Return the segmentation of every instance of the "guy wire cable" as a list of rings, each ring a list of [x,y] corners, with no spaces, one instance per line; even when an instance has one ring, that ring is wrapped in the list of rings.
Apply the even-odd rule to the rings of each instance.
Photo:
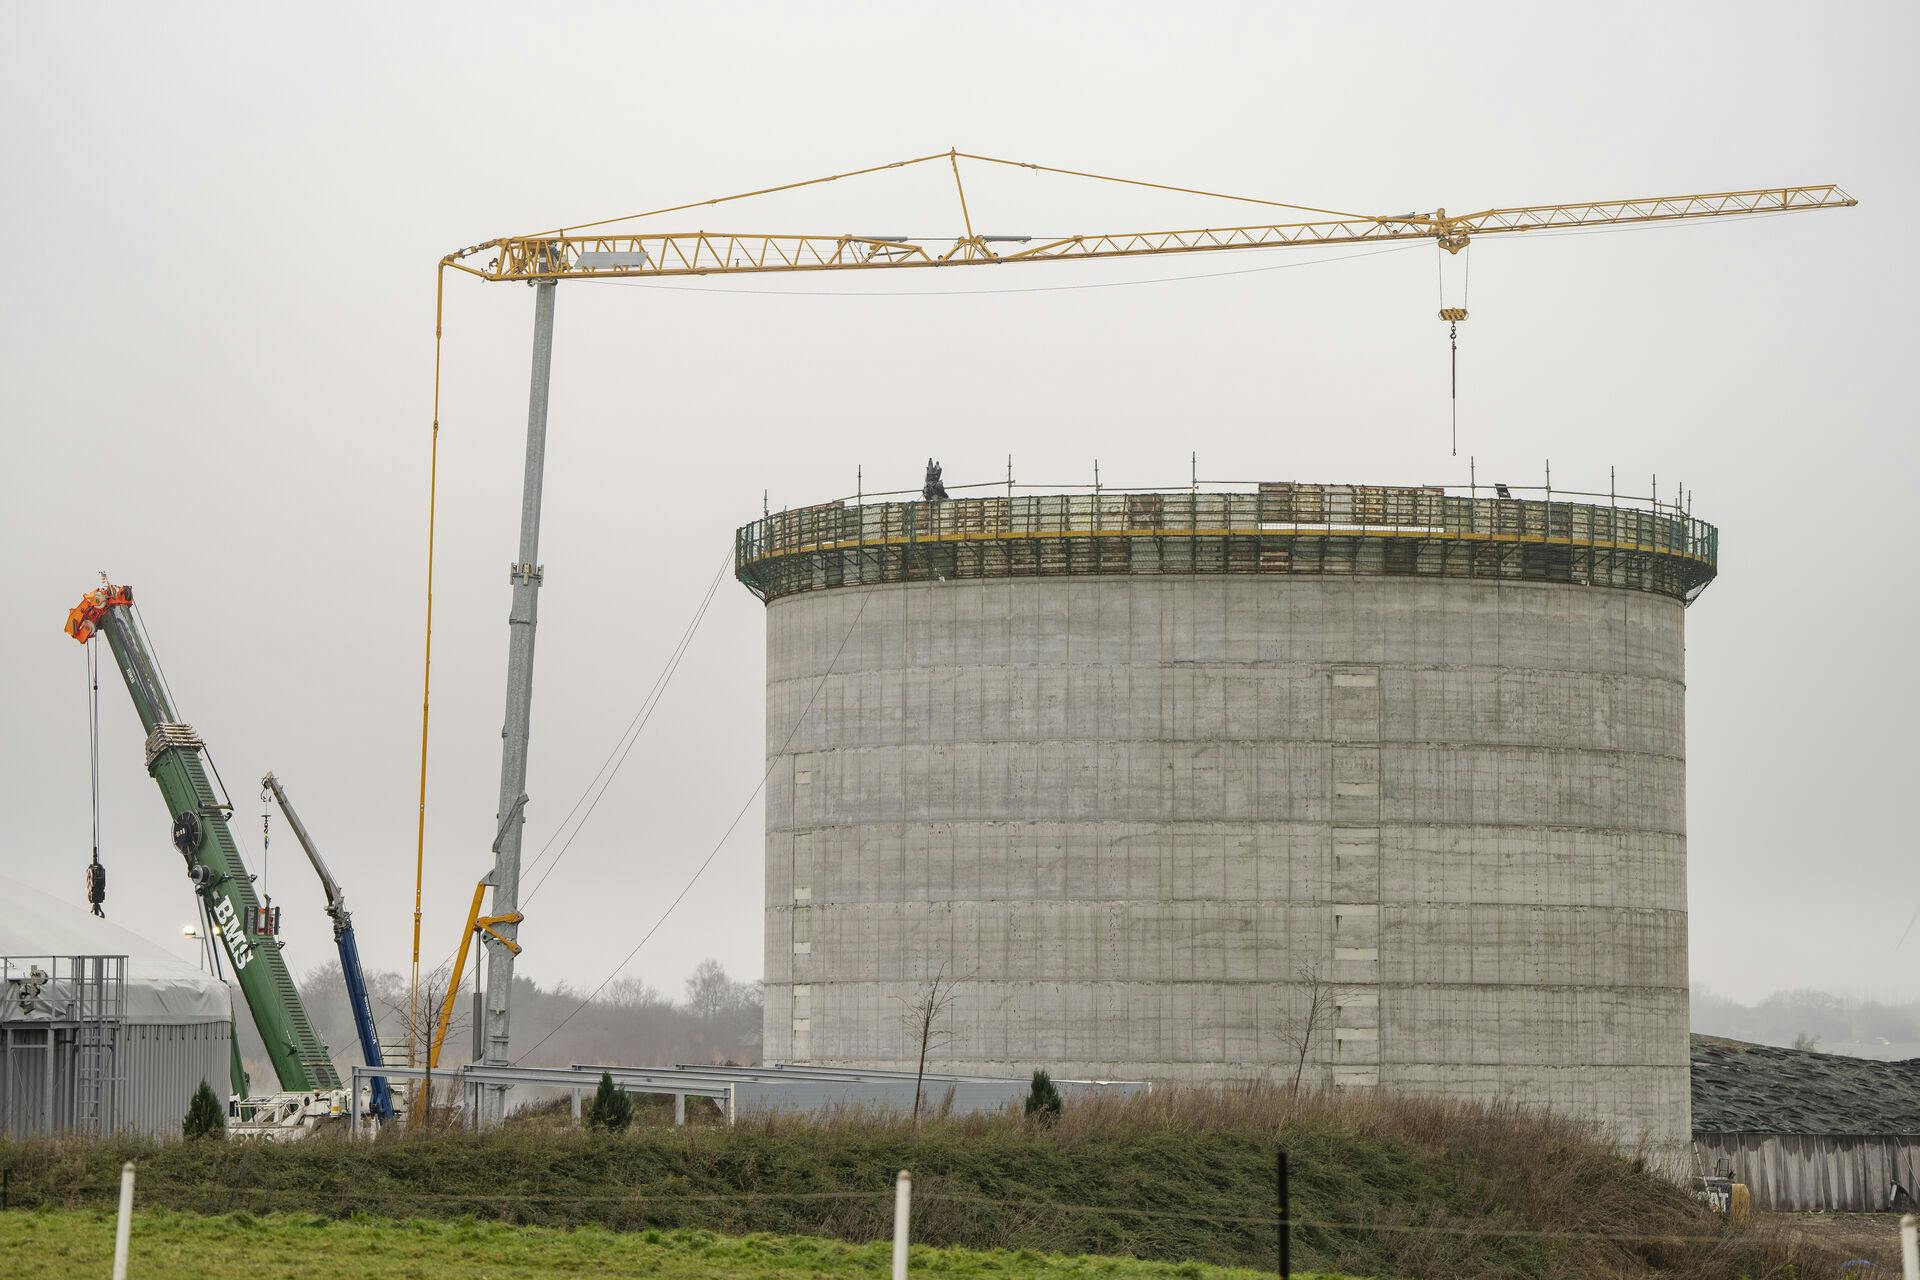
[[[779,752],[772,755],[765,771],[714,847],[668,906],[622,961],[557,1024],[542,1039],[520,1053],[513,1065],[519,1065],[530,1054],[554,1036],[591,1003],[625,968],[679,906],[723,848],[764,788],[767,781],[810,714],[826,682],[832,675],[845,648],[862,617],[871,593],[862,592],[859,606],[831,661],[817,682],[806,706],[795,720]]]

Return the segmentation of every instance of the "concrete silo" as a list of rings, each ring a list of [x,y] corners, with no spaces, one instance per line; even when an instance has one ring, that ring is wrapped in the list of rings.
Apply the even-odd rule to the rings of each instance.
[[[1310,1081],[1540,1103],[1600,1120],[1670,1156],[1689,1141],[1683,670],[1683,607],[1714,577],[1717,531],[1668,507],[1396,488],[1276,484],[1241,493],[1186,491],[819,506],[772,515],[738,532],[737,575],[767,602],[766,1054],[769,1060],[911,1066],[902,1008],[939,976],[956,982],[941,1070],[1183,1080],[1288,1079],[1303,1034]],[[1318,1025],[1308,1015],[1317,991],[1331,1007]]]

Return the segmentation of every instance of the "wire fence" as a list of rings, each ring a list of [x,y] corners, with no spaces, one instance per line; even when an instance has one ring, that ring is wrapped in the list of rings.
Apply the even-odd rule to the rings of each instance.
[[[771,1204],[853,1204],[891,1211],[894,1193],[891,1186],[881,1190],[841,1190],[802,1192],[659,1193],[639,1190],[591,1193],[526,1190],[440,1192],[407,1190],[405,1202],[431,1205],[457,1213],[479,1207],[670,1209],[689,1206],[750,1207]],[[1707,1244],[1724,1240],[1723,1230],[1671,1233],[1539,1228],[1499,1219],[1441,1222],[1413,1222],[1289,1213],[1285,1221],[1291,1230],[1642,1243]],[[375,1185],[356,1190],[278,1187],[231,1183],[190,1187],[167,1185],[153,1197],[157,1204],[200,1212],[362,1213],[392,1204],[392,1190]],[[944,1204],[1027,1213],[1035,1212],[1275,1229],[1281,1221],[1279,1206],[1264,1215],[1223,1208],[1216,1211],[1151,1209],[1132,1204],[1104,1204],[980,1195],[923,1186],[915,1189],[915,1206],[922,1209]],[[5,1209],[85,1208],[112,1202],[118,1196],[118,1183],[74,1184],[54,1192],[13,1181]]]

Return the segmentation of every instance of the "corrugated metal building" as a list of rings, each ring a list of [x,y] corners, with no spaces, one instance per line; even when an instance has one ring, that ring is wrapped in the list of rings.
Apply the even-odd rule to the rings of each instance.
[[[1696,1174],[1724,1174],[1750,1187],[1756,1209],[1791,1211],[1880,1211],[1897,1207],[1911,1210],[1920,1191],[1920,1059],[1884,1062],[1695,1035],[1692,1052],[1692,1101]]]
[[[0,876],[0,899],[8,908],[0,918],[0,1134],[16,1137],[72,1132],[177,1135],[190,1098],[203,1079],[223,1096],[228,1089],[233,1009],[229,987],[136,934]]]

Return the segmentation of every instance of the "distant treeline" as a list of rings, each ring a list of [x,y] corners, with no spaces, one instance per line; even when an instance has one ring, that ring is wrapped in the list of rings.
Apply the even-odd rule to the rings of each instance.
[[[689,1062],[757,1063],[761,1058],[761,984],[733,981],[718,962],[706,959],[688,979],[678,1001],[639,979],[617,978],[590,1001],[564,981],[550,988],[518,976],[513,1006],[514,1044],[529,1050],[529,1065],[603,1062],[648,1065]],[[1691,1027],[1697,1033],[1781,1046],[1884,1059],[1920,1057],[1920,1001],[1890,1002],[1843,997],[1812,989],[1778,992],[1754,1004],[1744,1004],[1696,982],[1691,993]],[[338,963],[308,972],[298,985],[317,1030],[342,1068],[357,1059],[356,1039]],[[407,1023],[406,978],[399,973],[376,972],[368,978],[383,1044],[397,1057],[405,1050]],[[441,1060],[455,1067],[469,1060],[471,989],[462,993]],[[239,1023],[242,1051],[257,1090],[272,1088],[272,1074],[257,1034],[242,1008]],[[422,1041],[431,1035],[448,974],[438,970],[427,979],[433,1007],[423,1015]]]
[[[1750,1006],[1713,992],[1703,983],[1692,987],[1691,1022],[1693,1032],[1783,1047],[1811,1048],[1826,1052],[1881,1059],[1899,1059],[1920,1056],[1920,1001],[1897,1003],[1842,997],[1810,988],[1776,993]]]
[[[718,962],[708,959],[695,968],[677,1001],[636,977],[616,979],[590,1000],[564,982],[548,988],[529,978],[516,976],[512,1009],[515,1052],[527,1051],[526,1064],[613,1063],[644,1065],[759,1061],[761,1034],[761,984],[733,981]],[[345,1077],[346,1067],[360,1059],[340,965],[336,961],[307,973],[297,984],[311,1019]],[[382,1044],[392,1059],[403,1058],[407,1040],[408,1006],[406,977],[398,972],[374,972],[367,977]],[[471,966],[440,1058],[443,1066],[457,1066],[469,1060],[471,1044]],[[257,1033],[242,1007],[237,1011],[242,1053],[257,1093],[274,1088],[273,1073]],[[422,983],[432,996],[431,1008],[422,1013],[419,1039],[424,1043],[433,1033],[448,974],[440,969]]]

